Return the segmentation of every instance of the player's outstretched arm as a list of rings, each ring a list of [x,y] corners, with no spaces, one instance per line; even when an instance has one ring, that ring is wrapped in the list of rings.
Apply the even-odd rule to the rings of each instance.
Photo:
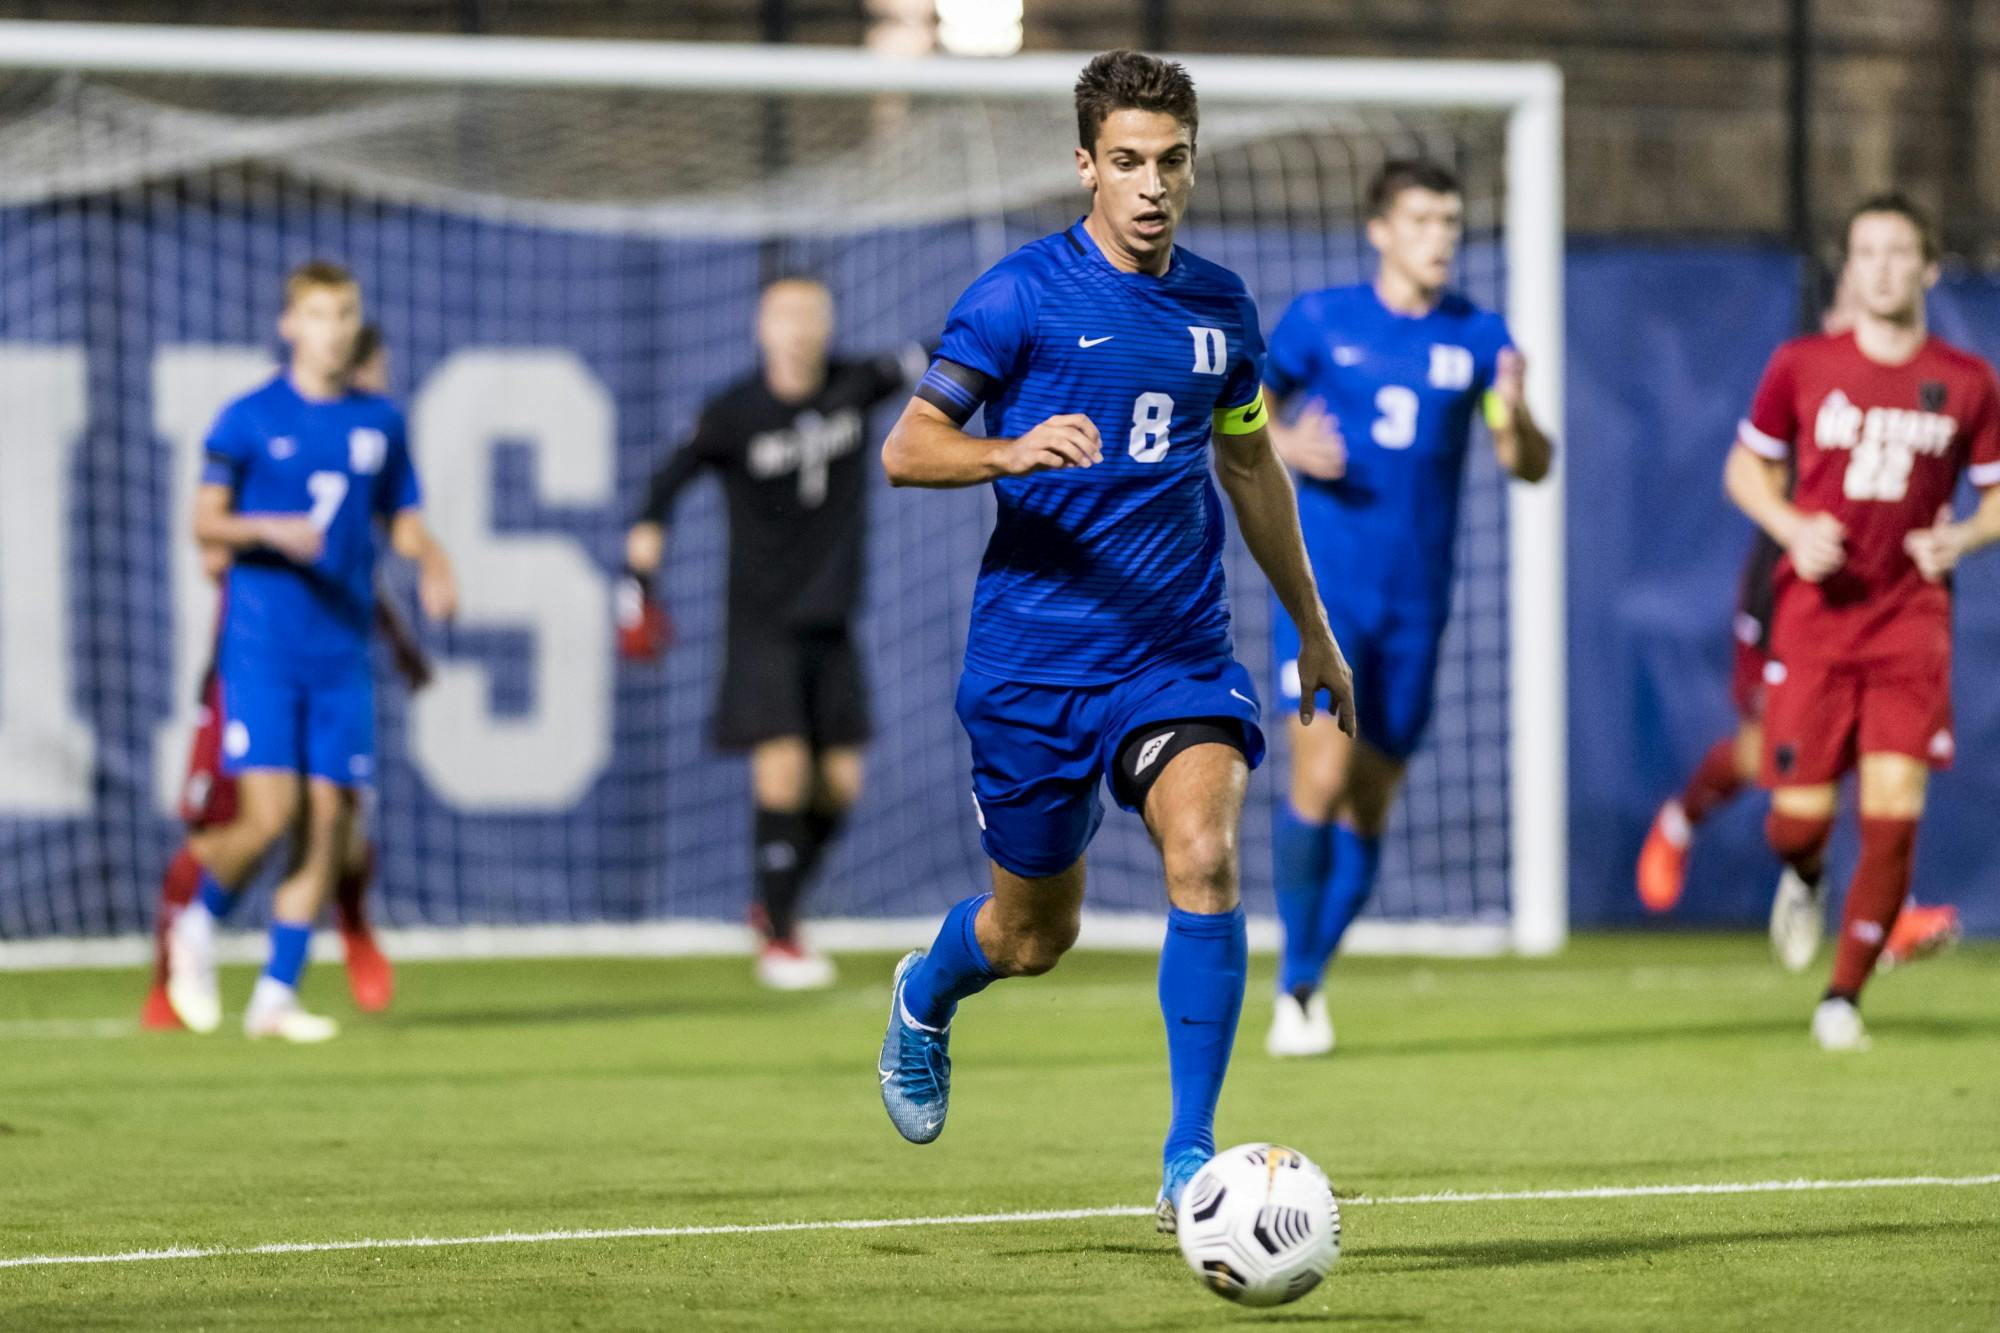
[[[210,481],[198,487],[194,503],[193,537],[203,552],[205,567],[214,548],[223,548],[227,552],[256,548],[269,549],[296,563],[309,565],[318,559],[324,544],[323,533],[305,514],[239,514],[234,511],[234,490],[228,485]]]
[[[1016,439],[990,439],[968,435],[943,410],[923,398],[913,398],[885,440],[882,457],[885,472],[892,485],[944,488],[978,485],[998,478],[1073,467],[1088,467],[1102,461],[1102,442],[1095,426],[1086,415],[1071,414],[1054,415]]]
[[[448,557],[426,525],[419,510],[405,509],[396,514],[390,526],[391,545],[397,554],[419,566],[419,599],[427,616],[436,621],[449,621],[457,610],[458,592],[454,570]]]
[[[1739,442],[1731,451],[1725,466],[1724,489],[1729,499],[1786,551],[1800,576],[1810,582],[1820,582],[1838,570],[1844,561],[1844,526],[1832,514],[1803,512],[1788,499],[1786,467],[1782,462],[1761,457]]]
[[[1943,580],[1964,557],[2000,540],[2000,486],[1985,487],[1976,510],[1963,521],[1952,521],[1948,517],[1929,528],[1913,531],[1905,537],[1905,548],[1925,579],[1935,582]]]
[[[1312,722],[1320,689],[1328,692],[1335,721],[1345,734],[1355,735],[1356,719],[1351,671],[1332,635],[1306,552],[1291,480],[1264,425],[1243,434],[1215,434],[1218,480],[1229,499],[1247,545],[1300,632],[1300,718]]]
[[[1487,401],[1486,416],[1499,465],[1517,479],[1533,483],[1541,481],[1550,471],[1555,446],[1535,420],[1526,401],[1524,356],[1512,347],[1501,350],[1496,377]]]

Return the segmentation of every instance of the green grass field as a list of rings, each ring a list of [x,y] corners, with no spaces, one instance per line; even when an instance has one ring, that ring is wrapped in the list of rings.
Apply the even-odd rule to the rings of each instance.
[[[1392,1196],[1680,1184],[2000,1174],[2000,947],[1976,947],[1884,977],[1868,997],[1875,1050],[1833,1058],[1809,1046],[1805,1024],[1820,979],[1781,976],[1752,937],[1585,938],[1555,962],[1343,962],[1334,993],[1341,1049],[1326,1061],[1274,1064],[1261,1054],[1272,960],[1253,959],[1252,995],[1218,1128],[1223,1143],[1273,1137],[1306,1150],[1346,1198],[1346,1255],[1329,1281],[1294,1307],[1243,1312],[1202,1291],[1148,1219],[1128,1216],[859,1230],[580,1239],[0,1267],[0,1329],[241,1327],[1167,1329],[1259,1322],[1390,1328],[1989,1329],[2000,1327],[2000,1184],[1479,1202],[1394,1202]],[[951,1126],[933,1147],[905,1146],[886,1124],[872,1074],[890,959],[843,958],[845,984],[831,995],[777,999],[754,990],[741,959],[406,965],[395,1012],[371,1021],[351,1014],[337,967],[316,968],[307,998],[348,1019],[348,1034],[327,1048],[275,1048],[239,1038],[117,1034],[140,999],[136,973],[0,974],[0,1258],[522,1232],[922,1217],[1148,1204],[1154,1190],[1167,1087],[1150,958],[1079,954],[1047,978],[999,985],[961,1011]],[[225,996],[240,1005],[251,975],[226,972]]]

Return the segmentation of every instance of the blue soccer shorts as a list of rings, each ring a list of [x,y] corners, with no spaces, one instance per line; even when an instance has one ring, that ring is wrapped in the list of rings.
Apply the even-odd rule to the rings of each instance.
[[[373,683],[365,661],[350,670],[317,675],[254,656],[224,655],[220,666],[224,722],[222,745],[224,771],[233,776],[252,770],[278,770],[301,773],[349,788],[371,785],[375,772]]]
[[[1388,758],[1406,762],[1419,746],[1432,714],[1443,621],[1428,610],[1401,610],[1385,605],[1366,606],[1353,599],[1328,598],[1327,611],[1333,634],[1353,672],[1359,738]],[[1301,645],[1297,629],[1281,605],[1273,601],[1273,662],[1278,696],[1295,706],[1301,695],[1298,661]]]
[[[1069,868],[1083,853],[1102,820],[1100,791],[1126,738],[1145,727],[1183,719],[1220,719],[1240,724],[1245,758],[1254,769],[1265,753],[1259,705],[1249,673],[1231,657],[1222,656],[1193,661],[1157,663],[1124,680],[1094,687],[1014,682],[967,669],[957,692],[957,714],[971,741],[974,795],[985,853],[1003,868],[1026,878],[1045,878]],[[1114,797],[1124,809],[1133,809],[1114,788]]]

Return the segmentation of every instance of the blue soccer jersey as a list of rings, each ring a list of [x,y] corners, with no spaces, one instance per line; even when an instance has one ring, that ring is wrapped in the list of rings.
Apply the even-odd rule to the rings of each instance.
[[[1398,314],[1385,307],[1371,284],[1308,292],[1293,300],[1272,335],[1264,379],[1278,399],[1318,399],[1337,423],[1348,453],[1345,476],[1331,483],[1302,477],[1298,491],[1302,526],[1329,607],[1338,599],[1375,598],[1441,622],[1448,613],[1461,481],[1474,416],[1494,382],[1499,354],[1512,343],[1503,318],[1451,293],[1423,317]]]
[[[308,514],[324,534],[324,551],[310,567],[297,566],[275,553],[253,549],[240,552],[231,567],[220,648],[223,658],[281,658],[300,673],[350,674],[356,662],[365,663],[374,606],[374,570],[377,553],[376,519],[418,506],[421,499],[401,413],[386,398],[353,390],[332,401],[306,400],[283,374],[224,408],[208,437],[203,482],[230,486],[238,513]]]
[[[1124,679],[1164,659],[1228,654],[1229,621],[1221,559],[1225,530],[1210,472],[1210,433],[1261,426],[1262,337],[1253,303],[1237,275],[1178,247],[1164,276],[1122,272],[1109,262],[1080,223],[1014,251],[970,286],[950,314],[935,363],[920,391],[969,411],[982,403],[989,436],[1018,437],[1055,414],[1087,414],[1103,438],[1101,464],[996,480],[998,516],[977,583],[966,655],[967,669],[1006,680],[1086,686]]]

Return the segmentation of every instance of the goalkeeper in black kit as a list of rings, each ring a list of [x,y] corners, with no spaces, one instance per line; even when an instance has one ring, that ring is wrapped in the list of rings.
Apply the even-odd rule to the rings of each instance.
[[[832,963],[806,946],[797,927],[804,890],[863,788],[863,746],[871,733],[865,673],[853,632],[861,594],[869,469],[867,416],[879,402],[906,394],[908,381],[925,366],[922,350],[851,361],[828,357],[834,310],[828,288],[813,279],[784,277],[764,287],[757,311],[758,370],[706,402],[691,438],[670,455],[652,479],[641,511],[626,535],[628,572],[619,597],[620,650],[627,658],[653,658],[672,640],[671,622],[653,594],[653,579],[665,550],[672,506],[681,489],[706,469],[718,473],[724,489],[729,531],[726,647],[710,729],[717,747],[750,753],[756,895],[751,918],[765,939],[756,969],[760,983],[782,991],[823,988],[835,980]]]

